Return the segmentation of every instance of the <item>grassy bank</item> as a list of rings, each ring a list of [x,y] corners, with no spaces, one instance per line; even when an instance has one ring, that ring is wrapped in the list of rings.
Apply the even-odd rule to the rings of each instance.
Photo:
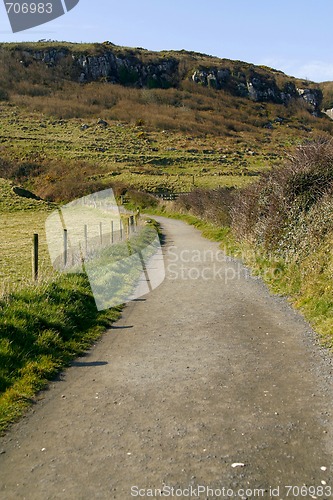
[[[246,189],[236,198],[231,211],[232,228],[246,255],[250,254],[249,262],[260,274],[265,276],[267,281],[275,292],[289,296],[293,304],[302,311],[320,335],[327,346],[333,347],[333,256],[331,251],[333,240],[333,141],[322,140],[298,147],[283,167],[279,167],[264,175],[256,185]]]
[[[92,344],[120,314],[121,306],[116,306],[101,312],[97,311],[95,300],[87,276],[83,274],[56,275],[53,281],[40,284],[32,284],[20,287],[0,300],[0,431],[4,430],[10,422],[16,420],[33,401],[35,394],[47,385],[47,381],[51,379],[75,357],[89,348]],[[120,243],[102,250],[97,262],[93,263],[96,269],[105,272],[98,278],[103,285],[112,283],[112,293],[122,299],[129,296],[139,276],[134,265],[131,274],[123,264],[130,253],[139,251],[148,253],[152,243],[156,237],[156,226],[147,225],[128,242]],[[100,284],[95,275],[95,287]],[[114,300],[118,304],[124,300]],[[110,266],[111,261],[115,264]]]
[[[46,243],[45,226],[45,221],[50,214],[56,207],[54,204],[33,198],[27,198],[21,194],[29,195],[29,193],[24,191],[8,180],[0,178],[0,239],[1,243],[0,264],[0,296],[18,286],[23,286],[31,280],[31,263],[32,237],[34,233],[38,233],[40,237],[39,255],[40,265],[40,276],[43,278],[48,278],[52,272]]]
[[[54,282],[38,286],[27,287],[8,296],[0,301],[0,431],[4,430],[8,424],[18,418],[33,401],[36,392],[44,388],[49,380],[53,377],[76,356],[85,351],[120,314],[120,309],[109,310],[103,313],[98,313],[87,279],[84,275],[62,275]]]

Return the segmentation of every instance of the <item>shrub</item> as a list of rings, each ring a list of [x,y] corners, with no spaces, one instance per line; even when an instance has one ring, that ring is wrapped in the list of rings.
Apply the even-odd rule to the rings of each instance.
[[[207,190],[197,189],[187,194],[182,195],[176,200],[175,205],[177,211],[184,212],[190,212],[194,215],[213,223],[224,226],[228,226],[230,223],[230,208],[232,204],[234,190],[230,188],[219,188],[212,190]]]
[[[328,211],[327,206],[331,204],[333,189],[333,140],[322,139],[298,147],[293,155],[289,157],[286,165],[273,168],[270,172],[264,173],[258,183],[253,184],[238,194],[232,209],[232,226],[238,237],[247,239],[257,244],[261,244],[268,250],[279,251],[285,255],[298,252],[302,233],[306,239],[309,232],[309,228],[313,226],[313,218],[316,213],[316,232],[324,230],[319,228],[321,207],[325,206]],[[322,224],[326,227],[328,223]]]
[[[134,207],[139,207],[142,209],[152,208],[156,208],[159,204],[159,200],[154,196],[150,194],[144,192],[131,189],[126,192],[126,193],[130,200],[131,204]]]

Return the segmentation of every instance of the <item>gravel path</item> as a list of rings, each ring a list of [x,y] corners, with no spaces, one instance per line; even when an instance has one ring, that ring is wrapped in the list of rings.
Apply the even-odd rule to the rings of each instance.
[[[332,393],[332,362],[328,355],[317,345],[314,334],[304,320],[289,307],[286,301],[270,295],[263,284],[249,274],[238,262],[224,258],[217,245],[201,237],[197,230],[178,221],[159,219],[166,235],[164,249],[167,276],[163,284],[148,295],[128,305],[122,317],[85,357],[79,358],[47,391],[42,393],[31,411],[0,440],[0,499],[102,499],[159,498],[158,493],[149,489],[164,489],[164,496],[171,496],[173,486],[175,498],[240,498],[329,498],[333,472]]]

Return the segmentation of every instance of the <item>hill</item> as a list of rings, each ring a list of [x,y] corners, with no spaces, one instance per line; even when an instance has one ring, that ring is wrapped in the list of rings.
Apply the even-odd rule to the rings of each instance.
[[[65,200],[111,185],[123,190],[128,186],[148,191],[190,191],[195,187],[240,186],[249,182],[264,170],[279,162],[291,146],[333,132],[333,122],[321,112],[323,97],[322,89],[315,83],[296,79],[273,69],[186,51],[153,53],[143,49],[118,47],[108,42],[101,44],[76,44],[52,42],[0,44],[1,75],[0,82],[1,114],[2,118],[0,134],[1,148],[0,176],[13,179],[50,200]]]

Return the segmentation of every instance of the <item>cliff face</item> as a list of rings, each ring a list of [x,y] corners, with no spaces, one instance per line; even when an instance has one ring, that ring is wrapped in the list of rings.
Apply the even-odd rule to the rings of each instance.
[[[22,64],[28,66],[34,61],[39,61],[51,67],[57,66],[66,61],[69,73],[73,79],[81,83],[103,80],[107,82],[144,88],[161,88],[178,87],[183,80],[189,80],[198,85],[227,91],[236,96],[244,97],[259,102],[271,102],[281,104],[286,104],[292,100],[306,102],[314,113],[320,110],[322,99],[322,92],[312,84],[306,85],[302,82],[276,71],[236,61],[220,60],[199,54],[187,53],[183,51],[172,53],[153,53],[140,49],[126,49],[122,51],[110,44],[100,44],[96,53],[73,50],[67,47],[47,48],[39,49],[35,47],[31,48],[16,46],[13,51],[13,57],[19,57]]]
[[[138,57],[130,54],[124,55],[119,55],[108,48],[97,55],[81,53],[76,53],[66,49],[56,49],[32,51],[25,49],[21,54],[22,63],[28,66],[33,61],[40,61],[49,66],[56,66],[66,59],[71,66],[71,73],[76,80],[81,83],[103,80],[107,82],[139,87],[156,88],[167,88],[179,85],[179,76],[178,71],[179,61],[172,57],[168,58],[155,56],[154,60],[148,60],[145,62]]]
[[[322,94],[319,89],[309,88],[298,88],[294,82],[286,80],[281,89],[277,84],[273,76],[256,73],[255,69],[251,69],[249,74],[244,73],[238,73],[236,77],[230,70],[221,67],[217,69],[204,69],[194,72],[192,79],[195,83],[220,89],[226,89],[235,95],[249,98],[254,101],[261,102],[270,102],[282,104],[286,104],[292,100],[301,98],[315,110],[319,110],[322,99]]]

